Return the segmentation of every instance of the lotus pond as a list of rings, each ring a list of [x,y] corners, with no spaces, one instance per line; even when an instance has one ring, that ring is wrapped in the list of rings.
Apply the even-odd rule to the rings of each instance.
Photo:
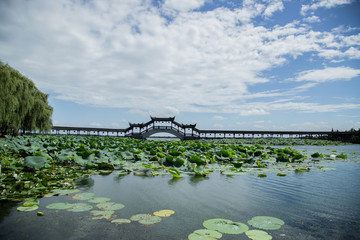
[[[270,140],[258,139],[172,142],[109,138],[58,136],[26,136],[0,140],[1,165],[0,238],[7,239],[259,239],[358,239],[360,219],[360,145],[332,145],[328,142],[316,140],[312,141],[304,140],[276,139]]]

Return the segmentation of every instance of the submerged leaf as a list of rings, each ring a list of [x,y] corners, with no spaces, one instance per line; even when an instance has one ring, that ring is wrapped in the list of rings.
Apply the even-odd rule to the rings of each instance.
[[[89,200],[88,201],[88,202],[93,203],[100,203],[110,201],[110,198],[102,197],[95,197],[97,198],[93,198]]]
[[[275,230],[281,228],[281,226],[285,223],[282,220],[274,217],[264,216],[255,216],[257,217],[253,217],[250,221],[249,219],[248,224],[254,227],[267,230]]]
[[[120,203],[110,202],[103,202],[96,205],[96,207],[98,207],[100,209],[104,210],[108,210],[112,211],[119,210],[125,207],[124,205]]]
[[[111,221],[113,223],[119,224],[118,225],[132,222],[128,219],[116,219]]]
[[[86,192],[85,193],[81,193],[75,194],[72,198],[76,200],[88,200],[93,198],[95,194],[94,193]]]
[[[94,207],[86,203],[74,203],[72,207],[68,209],[68,211],[75,212],[82,212],[91,210]]]
[[[220,231],[218,232],[229,234],[240,234],[245,232],[249,230],[248,226],[242,223],[238,222],[234,222],[230,220],[226,219],[214,218],[216,219],[210,219],[203,222],[203,226],[208,229],[213,230]]]
[[[160,217],[151,215],[149,214],[136,214],[131,217],[130,220],[135,221],[137,221],[142,224],[147,225],[151,225],[160,222],[162,219]]]
[[[62,202],[57,202],[59,203],[53,203],[46,206],[46,208],[51,209],[55,209],[59,210],[68,209],[74,206],[73,205],[73,204],[65,202],[66,203]]]
[[[76,193],[80,191],[81,190],[75,189],[54,189],[52,193],[59,195],[66,195]]]
[[[155,216],[163,217],[167,217],[170,216],[176,212],[172,210],[159,210],[161,211],[157,211],[153,213]]]

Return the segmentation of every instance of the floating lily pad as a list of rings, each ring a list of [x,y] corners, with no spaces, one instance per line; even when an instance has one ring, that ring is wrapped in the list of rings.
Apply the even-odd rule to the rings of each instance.
[[[226,219],[214,218],[216,219],[210,219],[203,222],[203,226],[208,229],[213,230],[220,231],[218,232],[229,234],[240,234],[245,232],[249,230],[248,226],[242,223],[238,222],[234,222],[230,220]]]
[[[176,212],[172,210],[169,210],[165,209],[167,210],[162,210],[154,212],[153,214],[156,216],[162,217],[166,217],[170,216]]]
[[[96,207],[100,208],[98,209],[107,210],[111,210],[116,211],[114,210],[119,210],[125,207],[124,205],[120,203],[110,202],[103,202],[96,205]]]
[[[266,232],[261,230],[250,230],[244,233],[251,239],[254,240],[271,240],[272,238],[273,237]]]
[[[113,223],[119,224],[117,225],[129,223],[132,221],[128,219],[116,219],[111,221]]]
[[[75,194],[72,198],[76,200],[88,200],[94,198],[94,195],[96,194],[87,192],[85,193],[81,193]]]
[[[110,215],[114,214],[114,211],[112,210],[94,210],[90,212],[92,213],[91,214],[95,216],[104,215]]]
[[[42,212],[38,211],[37,214],[37,216],[43,216],[46,215]]]
[[[88,202],[93,203],[100,203],[110,201],[110,198],[102,197],[95,197],[97,198],[93,198],[89,200],[88,201]]]
[[[75,212],[82,212],[91,210],[94,207],[86,203],[74,203],[72,207],[68,209],[68,211]]]
[[[248,225],[249,224],[254,227],[267,230],[275,230],[281,228],[281,226],[285,223],[282,220],[274,217],[264,216],[257,216],[248,221]]]
[[[135,221],[137,221],[142,224],[147,225],[151,225],[160,222],[162,220],[161,217],[155,216],[148,214],[136,214],[131,217],[130,220]]]
[[[38,209],[38,205],[32,205],[34,206],[29,206],[27,207],[21,206],[17,208],[17,211],[24,212],[33,211]]]
[[[18,207],[17,210],[18,211],[22,212],[27,211],[33,211],[38,209],[39,201],[38,199],[30,199],[26,201],[25,201],[22,206]]]
[[[60,210],[72,208],[74,204],[69,203],[65,202],[67,203],[61,202],[57,202],[59,203],[53,203],[46,206],[46,208],[51,209],[55,209]]]
[[[115,212],[111,210],[101,211],[97,210],[93,210],[92,212],[91,210],[91,214],[95,216],[96,216],[98,217],[93,217],[93,219],[103,219],[110,220],[115,218],[114,213]]]
[[[26,201],[25,201],[22,206],[25,207],[30,207],[35,205],[38,206],[39,204],[39,200],[37,199],[30,199]]]
[[[222,234],[216,231],[207,229],[199,229],[190,234],[188,237],[189,240],[211,240],[220,239],[222,236]]]

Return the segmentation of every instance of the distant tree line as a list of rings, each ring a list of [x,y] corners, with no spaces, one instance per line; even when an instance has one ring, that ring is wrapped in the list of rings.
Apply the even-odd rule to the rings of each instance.
[[[0,135],[10,134],[15,135],[19,134],[19,130],[26,131],[32,131],[37,130],[41,132],[52,129],[52,122],[51,118],[53,109],[48,103],[48,94],[46,94],[37,89],[35,85],[30,79],[23,75],[18,71],[8,65],[0,61]]]

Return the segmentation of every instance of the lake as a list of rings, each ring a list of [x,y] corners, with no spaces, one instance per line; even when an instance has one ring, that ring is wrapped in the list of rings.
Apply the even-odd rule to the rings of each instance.
[[[31,212],[17,212],[17,207],[23,203],[0,202],[0,239],[155,239],[159,240],[186,239],[194,230],[203,229],[202,223],[206,220],[214,218],[222,218],[244,223],[255,230],[246,222],[256,216],[270,216],[282,219],[285,223],[279,230],[265,230],[274,239],[298,239],[302,240],[323,239],[360,239],[360,145],[346,145],[342,146],[290,146],[300,151],[319,152],[329,154],[335,149],[338,153],[345,152],[349,156],[348,160],[329,160],[316,163],[327,168],[333,168],[337,170],[301,172],[288,172],[286,177],[278,177],[275,172],[268,172],[264,179],[254,175],[225,176],[216,171],[207,177],[187,176],[174,180],[171,175],[161,175],[154,177],[128,175],[120,176],[114,173],[106,176],[96,175],[78,182],[78,189],[82,192],[92,192],[97,197],[106,197],[117,203],[126,205],[123,209],[115,211],[116,217],[128,219],[133,215],[141,213],[150,213],[164,209],[174,210],[175,214],[162,218],[161,222],[148,226],[135,222],[118,225],[104,219],[94,220],[90,212],[71,212],[64,210],[46,209],[47,205],[56,202],[88,202],[74,199],[69,196],[57,196],[40,198],[39,210]],[[250,239],[244,234],[236,235],[224,234],[221,239]],[[43,212],[45,216],[36,216],[37,211]]]

